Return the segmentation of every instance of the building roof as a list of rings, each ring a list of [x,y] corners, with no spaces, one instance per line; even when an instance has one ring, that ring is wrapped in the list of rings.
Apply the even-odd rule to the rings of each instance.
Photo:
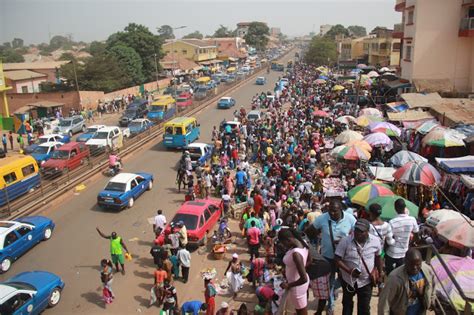
[[[7,78],[13,81],[28,80],[45,77],[47,77],[47,75],[46,74],[38,73],[33,71],[27,70],[16,70],[12,71],[8,71],[4,73],[6,78]]]
[[[474,100],[467,99],[451,98],[443,98],[439,103],[431,107],[430,111],[437,116],[438,120],[445,126],[452,126],[458,124],[474,124],[474,114],[472,110],[474,107]]]
[[[52,61],[50,62],[33,62],[27,63],[29,62],[17,63],[5,63],[3,64],[3,68],[5,72],[13,70],[24,70],[45,69],[53,69],[61,67],[62,65],[70,63],[72,61]]]
[[[201,66],[191,60],[189,60],[178,54],[174,54],[174,57],[172,54],[168,54],[164,56],[160,62],[161,66],[165,69],[179,69],[184,71],[191,70],[197,70],[201,68]]]
[[[419,110],[408,110],[408,111],[397,113],[387,113],[389,122],[390,121],[414,121],[428,119],[432,119],[433,115],[428,112]]]
[[[448,93],[453,91],[453,86],[450,80],[446,78],[447,79],[414,79],[412,80],[417,92],[429,93],[434,92],[438,92],[442,93],[443,92]]]
[[[401,96],[406,103],[410,108],[429,108],[436,104],[438,104],[442,99],[442,97],[436,92],[434,93],[405,93],[401,94]]]
[[[180,42],[188,44],[196,47],[203,48],[214,48],[217,46],[213,44],[212,44],[205,40],[195,39],[178,39],[178,40],[166,42],[167,43],[163,44],[167,46],[173,44],[173,42]]]

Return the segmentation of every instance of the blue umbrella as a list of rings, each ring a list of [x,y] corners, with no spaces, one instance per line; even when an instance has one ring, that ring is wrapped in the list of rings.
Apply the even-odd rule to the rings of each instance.
[[[319,79],[328,80],[328,77],[323,75],[322,75],[317,78]]]

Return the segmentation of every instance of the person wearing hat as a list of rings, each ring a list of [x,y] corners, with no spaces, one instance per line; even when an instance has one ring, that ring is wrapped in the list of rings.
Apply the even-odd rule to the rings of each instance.
[[[242,266],[237,253],[232,254],[232,259],[229,263],[224,273],[224,274],[227,278],[229,282],[230,289],[233,294],[234,298],[237,296],[238,291],[242,288],[244,280],[243,279],[241,273]],[[230,268],[230,272],[228,272],[229,270]]]
[[[372,295],[372,288],[379,283],[379,278],[383,277],[383,272],[381,255],[382,247],[380,241],[374,236],[369,234],[370,222],[365,219],[358,219],[355,224],[354,229],[354,236],[350,235],[342,239],[336,247],[335,256],[335,261],[341,272],[342,277],[341,282],[343,290],[343,315],[349,315],[353,313],[353,298],[356,294],[358,299],[357,308],[357,314],[371,314],[370,309],[370,302]]]

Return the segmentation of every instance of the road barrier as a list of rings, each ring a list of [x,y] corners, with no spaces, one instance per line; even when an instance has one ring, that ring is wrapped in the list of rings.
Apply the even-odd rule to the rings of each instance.
[[[12,187],[0,189],[0,196],[6,198],[6,203],[0,207],[0,217],[12,219],[27,215],[31,215],[39,210],[39,208],[52,201],[98,173],[105,171],[108,167],[108,149],[91,146],[83,149],[89,153],[82,152],[79,147],[74,154],[74,163],[64,163],[64,165],[59,167],[54,166],[47,170],[43,169],[41,172],[41,179],[38,185],[25,194],[14,199],[10,196],[16,196],[15,191],[12,191]],[[238,89],[261,74],[266,69],[266,65],[262,66],[251,73],[232,82],[222,83],[207,96],[204,100],[198,101],[194,101],[192,105],[185,109],[178,112],[175,116],[191,116],[210,105],[215,105],[219,98]],[[138,150],[148,143],[153,142],[159,142],[163,133],[163,122],[153,126],[147,130],[132,137],[124,139],[123,147],[119,151],[122,158],[129,154]],[[294,48],[288,51],[278,59],[284,59],[288,54],[294,50]],[[71,150],[69,157],[73,154]]]

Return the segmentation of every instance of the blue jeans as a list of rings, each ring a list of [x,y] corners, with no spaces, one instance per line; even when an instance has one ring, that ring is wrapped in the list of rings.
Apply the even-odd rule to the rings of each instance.
[[[330,264],[331,268],[330,281],[330,290],[328,304],[328,308],[332,310],[334,310],[335,300],[334,294],[335,290],[341,287],[339,276],[336,280],[336,274],[338,274],[338,272],[336,264],[334,259],[329,259],[331,258],[324,257]]]

